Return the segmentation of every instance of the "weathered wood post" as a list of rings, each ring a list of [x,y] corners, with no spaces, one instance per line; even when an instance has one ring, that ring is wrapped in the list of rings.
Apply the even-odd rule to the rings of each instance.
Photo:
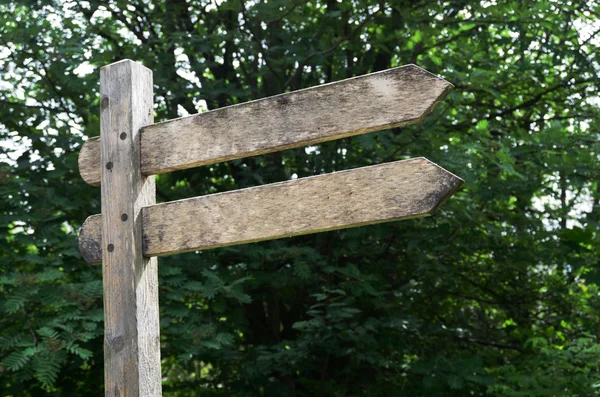
[[[101,179],[102,223],[102,252],[105,328],[104,351],[105,395],[113,397],[152,397],[161,396],[160,348],[157,258],[143,257],[141,208],[155,203],[155,185],[154,176],[143,176],[140,169],[140,128],[153,122],[153,88],[152,71],[135,62],[124,60],[102,68],[100,73],[101,119],[100,147],[102,167]]]
[[[101,138],[88,140],[81,150],[79,159],[80,174],[87,183],[101,186],[102,214],[89,216],[82,226],[79,237],[81,255],[89,263],[103,263],[105,326],[105,375],[106,397],[155,397],[161,395],[159,318],[156,256],[201,249],[206,249],[363,225],[432,215],[464,183],[461,179],[424,158],[417,158],[165,203],[155,205],[154,175],[317,143],[421,122],[450,91],[452,84],[414,65],[409,65],[186,117],[153,124],[152,72],[139,64],[126,60],[101,68]]]

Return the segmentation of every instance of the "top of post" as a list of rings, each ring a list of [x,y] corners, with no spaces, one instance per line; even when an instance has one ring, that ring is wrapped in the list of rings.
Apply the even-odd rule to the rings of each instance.
[[[152,76],[152,70],[144,66],[142,63],[133,61],[133,60],[128,59],[124,59],[119,61],[118,61],[101,67],[100,70],[103,71],[114,67],[129,66],[132,68],[136,67],[138,68],[142,68],[148,71]]]

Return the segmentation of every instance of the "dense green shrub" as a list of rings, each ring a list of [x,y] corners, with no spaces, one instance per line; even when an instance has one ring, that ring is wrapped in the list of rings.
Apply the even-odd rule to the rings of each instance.
[[[128,57],[154,70],[156,121],[164,120],[413,62],[450,81],[457,87],[424,123],[319,145],[158,176],[158,199],[167,201],[417,156],[427,157],[462,177],[466,185],[434,217],[167,257],[159,259],[164,396],[455,396],[476,395],[521,396],[589,396],[598,394],[600,309],[598,304],[599,102],[600,7],[593,1],[393,1],[93,0],[86,1],[26,0],[0,3],[0,394],[8,396],[103,396],[101,268],[84,264],[78,252],[76,230],[88,215],[100,212],[100,189],[85,185],[77,172],[77,153],[84,139],[99,133],[98,67]]]

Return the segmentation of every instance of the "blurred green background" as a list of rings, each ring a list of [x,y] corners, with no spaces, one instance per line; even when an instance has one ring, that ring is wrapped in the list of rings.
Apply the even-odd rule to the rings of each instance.
[[[158,201],[174,200],[424,155],[464,179],[465,186],[433,217],[159,258],[163,384],[164,396],[591,396],[600,394],[599,235],[600,7],[596,1],[337,0],[174,0],[2,1],[0,12],[0,396],[103,396],[103,325],[101,268],[84,263],[77,249],[77,231],[85,217],[100,212],[100,189],[86,185],[78,175],[77,154],[86,138],[99,134],[99,67],[126,58],[141,62],[154,72],[156,122],[414,62],[455,84],[455,89],[423,124],[158,176]]]

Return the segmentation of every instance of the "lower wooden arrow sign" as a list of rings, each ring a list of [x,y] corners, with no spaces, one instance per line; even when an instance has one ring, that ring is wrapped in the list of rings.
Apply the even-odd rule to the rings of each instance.
[[[463,183],[460,178],[424,158],[411,159],[256,187],[154,205],[143,208],[141,218],[143,233],[143,250],[145,256],[154,256],[240,244],[377,223],[432,215]],[[87,263],[100,263],[102,256],[101,215],[93,215],[85,221],[80,232],[80,250]],[[118,241],[113,244],[126,244]]]

